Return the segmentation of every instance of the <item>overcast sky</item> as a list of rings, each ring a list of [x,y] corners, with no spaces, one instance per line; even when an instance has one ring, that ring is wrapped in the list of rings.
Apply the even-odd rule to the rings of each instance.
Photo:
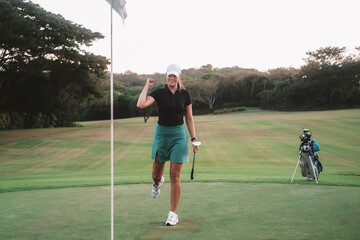
[[[127,70],[139,73],[152,73],[157,72],[164,73],[168,63],[177,63],[183,68],[200,67],[207,64],[211,64],[215,67],[227,67],[238,66],[242,68],[254,68],[262,71],[279,67],[299,67],[304,64],[303,58],[306,57],[306,52],[329,46],[338,47],[344,46],[351,50],[360,45],[359,14],[360,0],[127,0],[126,9],[128,14],[124,26],[119,15],[113,13],[114,72],[121,73]],[[94,42],[93,46],[85,50],[110,58],[110,5],[104,0],[32,0],[48,11],[58,14],[93,31],[101,32],[106,38]]]

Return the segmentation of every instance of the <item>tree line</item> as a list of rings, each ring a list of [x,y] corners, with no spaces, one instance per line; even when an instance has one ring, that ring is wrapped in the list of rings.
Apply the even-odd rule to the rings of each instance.
[[[77,121],[110,119],[110,78],[107,68],[109,61],[104,57],[81,50],[82,45],[90,46],[92,42],[104,37],[101,33],[94,32],[64,18],[46,11],[36,4],[19,0],[0,0],[0,93],[0,129],[71,126]],[[183,69],[182,80],[186,88],[192,94],[193,114],[204,114],[226,109],[230,111],[239,109],[246,106],[255,106],[275,110],[315,110],[360,107],[360,48],[356,48],[356,53],[347,53],[346,47],[325,47],[317,50],[306,52],[307,56],[304,60],[305,64],[299,68],[278,68],[262,72],[255,69],[246,69],[238,67],[216,68],[210,64],[197,68]],[[165,82],[165,73],[143,74],[128,71],[120,74],[114,74],[114,118],[121,118],[143,116],[145,121],[149,116],[157,114],[155,106],[145,110],[136,109],[136,101],[148,77],[154,78],[156,83],[150,91],[163,86]]]
[[[357,53],[347,54],[346,47],[326,47],[313,51],[306,52],[305,64],[300,68],[283,68],[271,69],[265,72],[261,72],[255,69],[246,69],[235,66],[226,68],[215,68],[209,64],[199,68],[183,69],[182,74],[182,81],[186,88],[191,94],[194,114],[202,114],[211,113],[220,109],[239,109],[239,107],[246,107],[253,106],[271,110],[318,110],[360,107],[360,48]],[[157,73],[150,75],[139,75],[129,70],[123,74],[115,74],[114,79],[116,92],[115,101],[115,117],[127,117],[157,115],[156,106],[142,111],[136,108],[136,101],[144,85],[146,78],[151,77],[155,80],[156,84],[150,91],[157,89],[165,84],[165,73]],[[108,99],[108,95],[106,98],[94,99],[85,108],[86,112],[91,113],[88,109],[99,105],[99,101],[105,103],[104,99]],[[108,119],[109,101],[103,107],[104,116],[97,115],[98,119]],[[104,90],[103,95],[108,94],[108,86]],[[87,115],[81,120],[90,120]]]

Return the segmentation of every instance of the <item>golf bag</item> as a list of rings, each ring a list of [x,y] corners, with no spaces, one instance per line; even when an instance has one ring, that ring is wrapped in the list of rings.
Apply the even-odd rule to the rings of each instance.
[[[322,172],[322,165],[320,161],[318,156],[311,145],[315,145],[316,143],[318,149],[319,149],[318,144],[313,140],[312,140],[308,143],[302,143],[299,148],[300,148],[299,158],[302,176],[307,178],[307,180],[311,181],[318,180],[320,172]]]
[[[323,168],[318,156],[315,152],[320,151],[320,147],[319,146],[315,140],[311,139],[311,133],[308,129],[304,129],[303,131],[304,133],[300,136],[301,142],[299,149],[300,150],[298,162],[295,169],[292,180],[290,181],[292,182],[298,165],[300,164],[301,172],[302,176],[307,178],[308,181],[316,181],[318,184],[319,175],[321,171],[322,173]]]

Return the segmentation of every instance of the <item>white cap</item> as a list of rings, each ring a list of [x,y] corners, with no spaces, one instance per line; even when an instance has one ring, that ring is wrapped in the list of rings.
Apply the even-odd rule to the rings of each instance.
[[[166,74],[167,76],[171,75],[175,75],[176,77],[180,77],[179,76],[181,73],[181,69],[179,65],[175,64],[170,64],[167,69]]]

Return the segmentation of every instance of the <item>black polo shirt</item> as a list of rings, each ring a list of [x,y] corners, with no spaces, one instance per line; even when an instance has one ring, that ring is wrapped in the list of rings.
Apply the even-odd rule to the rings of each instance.
[[[171,126],[182,125],[184,122],[183,117],[185,112],[186,106],[191,105],[191,97],[189,92],[183,89],[179,90],[179,89],[173,94],[170,90],[166,84],[163,88],[158,89],[149,94],[154,98],[157,103],[159,114],[159,119],[158,124],[164,126]]]

